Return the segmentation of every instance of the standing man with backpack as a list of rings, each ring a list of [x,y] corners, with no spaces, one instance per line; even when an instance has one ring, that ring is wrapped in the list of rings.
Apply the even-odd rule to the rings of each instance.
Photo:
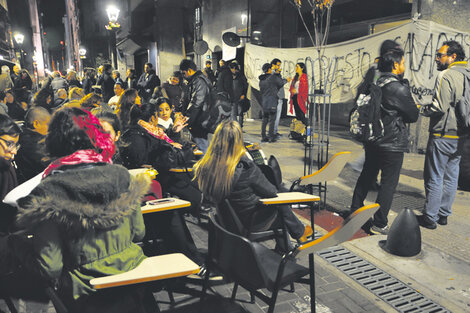
[[[381,186],[376,201],[381,207],[374,215],[372,224],[369,231],[374,234],[388,234],[388,214],[391,207],[394,193],[397,186],[404,157],[404,152],[408,152],[409,133],[405,123],[412,123],[417,121],[419,112],[411,94],[407,81],[403,79],[405,69],[403,49],[392,49],[382,55],[378,63],[378,69],[381,73],[376,85],[372,83],[369,89],[374,91],[369,102],[377,103],[378,109],[377,118],[381,121],[377,127],[381,129],[373,129],[374,137],[364,139],[365,161],[362,171],[356,183],[351,206],[351,213],[363,206],[370,187],[374,182],[380,169],[381,171]]]
[[[447,225],[447,217],[451,215],[453,203],[457,188],[459,172],[459,165],[461,157],[460,142],[469,125],[465,125],[464,118],[469,119],[468,112],[463,112],[458,109],[460,105],[465,105],[465,98],[470,99],[470,90],[465,90],[464,85],[470,76],[468,65],[465,59],[465,53],[461,45],[455,41],[445,41],[437,52],[435,60],[439,74],[436,80],[432,104],[421,106],[421,114],[430,117],[429,136],[426,152],[424,171],[424,179],[426,198],[423,215],[417,217],[421,226],[432,230],[437,227],[436,222],[441,225]]]
[[[208,147],[208,131],[204,128],[202,126],[200,122],[201,115],[204,114],[204,108],[209,106],[211,87],[212,85],[209,79],[199,70],[197,70],[196,64],[192,60],[183,59],[180,64],[179,68],[180,70],[188,81],[188,103],[186,113],[188,117],[188,126],[193,137],[194,142],[196,143],[199,149],[205,153]]]

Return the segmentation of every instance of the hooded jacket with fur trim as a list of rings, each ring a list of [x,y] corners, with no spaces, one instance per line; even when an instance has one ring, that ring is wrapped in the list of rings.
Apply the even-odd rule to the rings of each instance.
[[[89,281],[94,278],[126,272],[138,266],[145,257],[140,247],[132,242],[141,240],[146,233],[140,206],[140,201],[149,188],[150,180],[145,174],[133,178],[123,166],[104,164],[83,164],[58,171],[47,177],[27,196],[18,201],[19,208],[17,223],[33,233],[33,245],[40,265],[45,273],[58,283],[60,292],[69,299],[77,299],[82,295],[94,293],[94,289],[89,285]]]

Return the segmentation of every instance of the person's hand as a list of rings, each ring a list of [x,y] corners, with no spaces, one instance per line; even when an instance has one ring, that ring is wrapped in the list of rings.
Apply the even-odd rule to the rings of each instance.
[[[297,94],[297,92],[295,88],[292,88],[292,92],[291,93],[293,94]]]
[[[240,100],[241,100],[245,99],[245,95],[241,95]]]
[[[182,145],[180,143],[174,142],[170,144],[172,145],[172,146],[178,149],[182,149]]]
[[[173,126],[173,131],[178,132],[179,132],[185,127],[189,124],[185,123],[187,122],[187,120],[186,116],[175,121],[174,125]]]
[[[291,77],[287,77],[287,82],[291,82],[292,78],[291,80]]]

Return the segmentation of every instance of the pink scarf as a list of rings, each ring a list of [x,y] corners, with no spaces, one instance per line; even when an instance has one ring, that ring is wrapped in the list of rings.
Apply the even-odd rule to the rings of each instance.
[[[142,120],[138,120],[138,125],[145,129],[149,134],[158,139],[159,139],[163,140],[169,143],[174,143],[174,141],[169,138],[164,131],[163,128],[158,127],[154,126],[151,124]]]
[[[74,165],[84,163],[112,163],[112,157],[115,151],[115,147],[109,135],[104,132],[98,119],[88,111],[82,110],[87,113],[87,116],[76,116],[73,118],[75,123],[79,126],[79,128],[85,131],[89,138],[92,144],[96,149],[79,150],[70,155],[58,159],[52,162],[44,171],[43,178],[47,177],[49,175],[55,170],[65,165]]]

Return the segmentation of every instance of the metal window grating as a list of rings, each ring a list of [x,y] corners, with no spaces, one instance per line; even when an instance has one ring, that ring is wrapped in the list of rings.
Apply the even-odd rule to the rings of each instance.
[[[318,255],[366,288],[398,311],[406,313],[416,312],[435,313],[451,313],[449,311],[409,286],[348,250],[342,247],[337,246],[320,251]]]

